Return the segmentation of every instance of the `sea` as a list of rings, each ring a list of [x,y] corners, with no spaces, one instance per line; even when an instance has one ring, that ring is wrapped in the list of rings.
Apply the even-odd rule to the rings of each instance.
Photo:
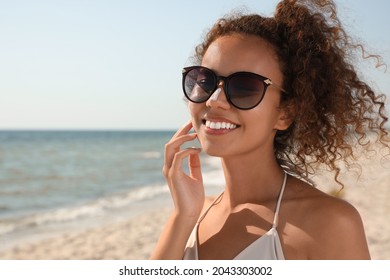
[[[169,189],[162,174],[165,144],[173,135],[175,131],[0,131],[0,252],[20,243],[34,241],[69,232],[121,221],[128,219],[151,209],[171,205]],[[201,154],[203,176],[207,179],[206,194],[213,194],[221,190],[222,178],[218,159]],[[199,143],[189,143],[188,146],[199,145]],[[183,169],[186,170],[186,165],[183,161]]]

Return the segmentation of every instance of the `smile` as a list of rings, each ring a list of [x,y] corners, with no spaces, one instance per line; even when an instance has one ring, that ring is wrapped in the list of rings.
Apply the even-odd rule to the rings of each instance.
[[[206,127],[211,129],[218,130],[234,129],[237,128],[237,125],[232,123],[226,122],[217,122],[206,120],[205,123]]]

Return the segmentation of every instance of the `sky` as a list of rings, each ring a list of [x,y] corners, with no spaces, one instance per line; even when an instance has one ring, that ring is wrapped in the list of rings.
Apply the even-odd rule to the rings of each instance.
[[[181,89],[181,69],[188,65],[195,46],[201,41],[203,35],[217,19],[235,9],[271,16],[278,1],[274,0],[200,0],[194,1],[174,0],[170,1],[134,0],[11,0],[0,0],[0,129],[70,129],[155,130],[176,129],[190,119]],[[341,21],[352,36],[361,40],[371,52],[381,54],[389,69],[376,69],[373,61],[360,66],[362,73],[373,86],[390,97],[390,21],[390,0],[334,0],[338,6]]]

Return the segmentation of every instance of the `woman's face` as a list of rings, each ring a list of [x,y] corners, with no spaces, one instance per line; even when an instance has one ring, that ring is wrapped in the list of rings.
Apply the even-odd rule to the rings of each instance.
[[[281,92],[275,87],[269,86],[261,103],[253,109],[247,110],[241,110],[234,107],[227,101],[223,87],[217,99],[215,93],[208,101],[199,104],[188,102],[194,128],[204,151],[210,155],[221,157],[227,157],[241,154],[257,152],[273,152],[273,140],[277,130],[285,130],[288,126],[279,107]],[[203,58],[201,65],[213,70],[219,76],[228,76],[233,73],[241,71],[252,72],[270,78],[274,84],[282,85],[282,76],[277,57],[271,45],[259,37],[234,34],[227,36],[219,37],[208,48]],[[216,129],[220,125],[225,128]]]

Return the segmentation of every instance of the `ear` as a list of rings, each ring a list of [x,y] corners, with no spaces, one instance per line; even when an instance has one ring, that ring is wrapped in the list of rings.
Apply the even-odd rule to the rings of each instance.
[[[292,107],[294,106],[284,106],[279,109],[279,116],[274,128],[274,129],[279,130],[285,130],[289,128],[289,127],[293,122],[295,117],[293,113],[294,111]]]

